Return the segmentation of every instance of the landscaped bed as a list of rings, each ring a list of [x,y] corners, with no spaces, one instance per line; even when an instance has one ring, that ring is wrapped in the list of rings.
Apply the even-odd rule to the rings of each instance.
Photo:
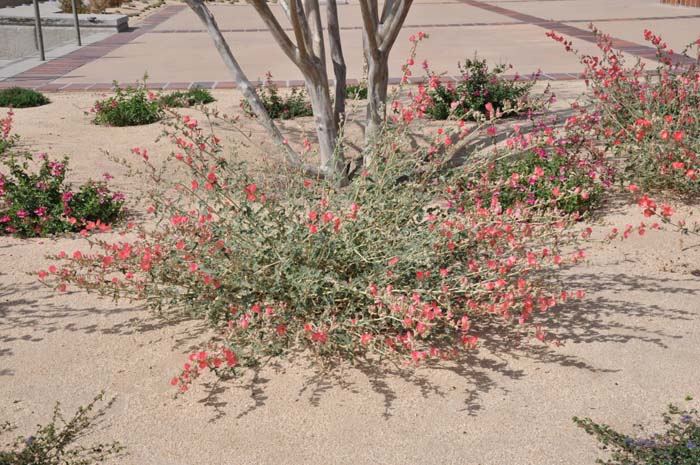
[[[168,437],[197,437],[198,445],[216,444],[206,461],[268,462],[384,461],[463,462],[468,456],[487,463],[584,463],[597,455],[576,426],[613,448],[605,464],[695,464],[700,458],[695,374],[699,243],[696,196],[700,189],[698,64],[666,52],[667,45],[649,30],[643,38],[657,49],[658,73],[651,78],[640,61],[628,62],[610,38],[591,26],[603,56],[580,54],[566,38],[553,31],[546,35],[577,56],[584,68],[583,83],[539,84],[500,81],[483,60],[467,61],[456,85],[428,71],[428,80],[414,89],[400,84],[385,100],[379,51],[370,49],[366,119],[358,99],[345,106],[341,92],[331,97],[326,80],[307,74],[313,119],[304,92],[278,91],[271,83],[259,96],[238,76],[247,103],[232,108],[234,93],[164,97],[145,88],[117,89],[115,95],[63,97],[65,105],[9,111],[1,123],[0,217],[12,266],[30,276],[7,275],[7,350],[12,364],[1,375],[23,377],[36,388],[13,390],[3,407],[19,411],[24,398],[46,403],[45,387],[58,383],[70,390],[100,387],[118,396],[101,417],[112,420],[98,435],[97,458],[136,445],[136,462],[150,463],[149,455],[193,459],[177,445],[164,450],[152,436],[156,427]],[[60,430],[66,441],[51,437],[52,425],[17,440],[1,456],[39,463],[58,440],[57,454],[76,438],[69,432],[90,429],[90,404]],[[73,192],[66,165],[37,150],[76,152],[77,182],[108,163],[115,171],[101,173],[127,196],[92,181]],[[424,32],[409,36],[411,54],[401,69],[406,83]],[[639,417],[673,401],[661,421]],[[22,415],[9,414],[10,426],[29,431]],[[498,446],[501,435],[518,438],[508,447]],[[191,5],[207,21],[206,7],[194,0]],[[132,138],[151,135],[153,144]],[[237,66],[225,47],[221,54]],[[633,432],[631,421],[645,426]]]
[[[598,454],[595,444],[570,421],[573,415],[590,417],[627,432],[638,421],[653,422],[668,401],[680,402],[698,386],[693,377],[699,325],[692,298],[700,289],[696,273],[698,248],[685,248],[674,231],[652,231],[623,242],[593,243],[587,251],[591,263],[562,273],[567,282],[587,293],[584,301],[552,311],[545,324],[565,345],[530,347],[533,343],[483,335],[479,347],[461,363],[422,368],[406,378],[390,367],[383,370],[345,367],[344,371],[326,375],[293,360],[245,374],[242,379],[225,382],[225,392],[208,376],[196,383],[186,395],[174,399],[169,380],[190,349],[210,332],[198,322],[160,323],[139,307],[79,293],[57,294],[37,284],[36,276],[24,275],[50,266],[44,255],[87,249],[80,235],[43,239],[0,238],[2,256],[13,268],[0,276],[4,317],[2,323],[2,418],[14,421],[21,431],[33,432],[35,424],[47,422],[55,399],[69,412],[89,402],[102,387],[117,398],[94,442],[119,440],[130,452],[117,463],[199,462],[201,451],[188,445],[187,438],[198,438],[208,450],[206,463],[228,463],[233,455],[242,463],[277,461],[298,463],[327,461],[330,447],[334,457],[352,457],[362,462],[370,460],[370,451],[357,450],[357,443],[371,444],[373,460],[458,461],[459,457],[474,456],[484,463],[590,463]],[[82,112],[99,96],[92,94],[56,94],[50,107],[15,111],[15,127],[27,148],[71,155],[72,182],[111,174],[113,187],[126,193],[133,221],[146,214],[149,205],[136,203],[148,186],[124,175],[127,169],[110,161],[100,149],[138,163],[140,157],[130,152],[136,140],[157,164],[171,151],[168,140],[152,143],[160,132],[160,125],[121,128],[96,126]],[[646,220],[640,209],[627,207],[631,199],[623,194],[607,205],[602,220],[614,227]],[[222,110],[235,115],[239,99],[230,92],[213,92]],[[557,89],[558,95],[576,95],[582,83],[564,84]],[[242,158],[252,163],[256,151],[240,150]],[[309,118],[286,123],[310,128]],[[233,139],[246,146],[246,140],[226,133],[226,145]],[[186,109],[187,114],[202,121],[203,115],[195,109]],[[679,215],[699,214],[693,206],[683,208]],[[290,142],[302,148],[304,133]],[[502,447],[502,434],[512,438],[510,446]],[[635,398],[634,405],[619,402],[619,398]],[[441,123],[431,123],[424,131],[435,131]],[[658,376],[659,366],[667,367],[664,376]],[[252,130],[256,122],[242,119]],[[99,236],[119,240],[114,233]]]

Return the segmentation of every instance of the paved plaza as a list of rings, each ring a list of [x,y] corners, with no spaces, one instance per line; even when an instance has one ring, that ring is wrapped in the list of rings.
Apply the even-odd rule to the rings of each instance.
[[[493,63],[513,64],[512,74],[527,75],[541,69],[544,79],[576,79],[581,68],[575,57],[564,52],[561,45],[544,36],[547,31],[553,30],[574,40],[575,47],[584,53],[595,51],[594,39],[587,26],[591,22],[613,36],[616,46],[643,60],[654,61],[654,51],[643,39],[643,29],[651,29],[678,49],[700,37],[700,8],[665,5],[656,0],[419,0],[414,4],[392,53],[390,68],[392,78],[400,77],[400,67],[409,53],[409,36],[421,30],[431,37],[419,47],[419,60],[428,58],[433,71],[456,75],[458,62],[477,54]],[[0,81],[0,86],[21,85],[49,91],[64,90],[108,90],[113,80],[123,83],[134,83],[148,72],[150,85],[160,88],[183,88],[194,84],[211,88],[233,88],[232,81],[201,23],[184,4],[171,3],[133,25],[130,31],[114,35]],[[284,85],[298,85],[302,76],[278,48],[251,6],[241,3],[229,5],[214,3],[211,7],[232,49],[251,80],[263,78],[268,71]],[[360,7],[354,0],[339,6],[340,24],[349,79],[362,78],[361,24]],[[279,6],[272,7],[283,25],[286,20]]]

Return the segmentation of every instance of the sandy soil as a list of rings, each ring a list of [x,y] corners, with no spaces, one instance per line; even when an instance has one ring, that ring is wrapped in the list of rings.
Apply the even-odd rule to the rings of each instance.
[[[339,463],[376,464],[420,463],[517,465],[536,464],[590,465],[601,454],[594,441],[570,422],[573,415],[588,416],[628,431],[636,422],[657,427],[660,414],[669,401],[698,406],[698,401],[684,402],[685,395],[700,396],[700,240],[680,240],[675,232],[659,231],[622,242],[592,246],[588,264],[564,273],[571,286],[586,290],[586,300],[551,311],[545,321],[548,331],[559,334],[566,345],[556,348],[534,343],[521,348],[487,338],[465,364],[419,369],[409,377],[389,371],[346,368],[336,378],[317,373],[303,364],[286,362],[235,381],[218,384],[207,378],[187,394],[176,398],[168,381],[184,360],[186,352],[206,337],[206,329],[196,322],[164,323],[134,305],[112,302],[81,293],[55,295],[27,274],[47,265],[45,254],[86,247],[81,238],[24,240],[0,236],[0,421],[13,420],[23,433],[48,420],[55,401],[60,401],[68,412],[88,402],[102,388],[117,399],[90,439],[122,441],[130,454],[114,462],[126,465],[197,464]],[[95,94],[56,94],[50,106],[16,111],[16,128],[28,148],[57,156],[70,153],[75,180],[112,173],[118,186],[134,198],[143,186],[122,176],[124,170],[106,159],[100,148],[127,156],[131,146],[146,146],[157,160],[170,150],[167,142],[152,142],[161,130],[158,125],[135,128],[100,128],[81,113],[89,108]],[[603,220],[614,226],[638,222],[643,218],[623,207],[611,207]],[[218,92],[219,105],[234,113],[239,100],[230,93]],[[687,208],[688,214],[699,215],[698,208]]]

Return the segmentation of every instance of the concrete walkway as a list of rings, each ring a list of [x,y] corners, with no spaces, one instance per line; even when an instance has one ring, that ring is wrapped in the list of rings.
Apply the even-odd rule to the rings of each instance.
[[[643,39],[644,28],[662,35],[676,51],[700,37],[700,9],[665,5],[655,0],[419,0],[414,5],[394,48],[390,64],[391,76],[397,79],[410,47],[408,37],[421,30],[431,37],[419,47],[419,60],[428,59],[434,71],[458,75],[457,63],[476,54],[492,63],[509,63],[513,65],[512,73],[527,75],[542,69],[544,79],[576,79],[582,67],[574,57],[566,54],[561,45],[544,36],[547,31],[553,30],[574,40],[574,46],[584,53],[596,53],[595,40],[587,27],[592,22],[615,38],[615,45],[635,57],[654,62],[656,53]],[[231,79],[198,19],[183,4],[170,4],[152,15],[131,31],[113,36],[0,82],[0,86],[21,85],[49,91],[64,90],[109,90],[114,79],[122,83],[134,83],[147,72],[153,88],[184,88],[194,85],[212,88],[233,88]],[[278,48],[253,9],[245,4],[226,5],[213,3],[211,7],[232,49],[252,80],[263,78],[269,70],[282,85],[300,85],[301,75]],[[362,78],[361,22],[359,5],[353,0],[349,4],[339,5],[340,24],[349,79]],[[271,5],[283,25],[287,23],[278,5]]]

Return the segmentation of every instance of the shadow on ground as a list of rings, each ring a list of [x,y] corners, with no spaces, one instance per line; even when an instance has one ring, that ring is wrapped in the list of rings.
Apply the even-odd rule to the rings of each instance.
[[[461,391],[464,398],[464,412],[476,416],[482,407],[481,400],[486,393],[499,389],[506,396],[509,392],[500,381],[504,379],[517,380],[533,375],[515,365],[517,360],[527,360],[540,365],[552,364],[593,373],[614,373],[619,371],[607,362],[605,366],[595,365],[567,352],[565,348],[542,343],[527,334],[505,328],[496,320],[481,326],[479,331],[480,345],[478,349],[467,353],[458,360],[425,366],[417,370],[385,363],[335,366],[325,371],[317,371],[305,380],[299,390],[297,398],[317,408],[324,395],[337,388],[354,395],[363,395],[357,384],[364,376],[373,391],[383,397],[383,416],[387,418],[392,416],[398,393],[392,386],[399,382],[409,383],[417,387],[424,398],[431,396],[452,396]],[[584,290],[589,297],[563,305],[536,316],[537,323],[545,327],[564,344],[623,344],[636,341],[667,349],[669,341],[680,339],[682,335],[663,329],[668,321],[690,321],[698,317],[692,312],[675,308],[671,303],[665,306],[629,302],[613,296],[633,292],[671,294],[691,298],[698,292],[691,287],[691,280],[653,277],[648,278],[626,274],[598,273],[580,273],[573,277],[567,277],[568,288]],[[239,418],[266,406],[265,386],[270,380],[262,376],[262,370],[258,370],[243,379],[217,382],[206,386],[209,394],[199,402],[215,409],[214,421],[227,414],[227,406],[220,395],[227,388],[248,390],[254,402],[237,414]],[[465,382],[458,386],[434,380],[446,379],[435,375],[443,371],[451,372]],[[293,362],[303,363],[309,360],[298,354]]]

